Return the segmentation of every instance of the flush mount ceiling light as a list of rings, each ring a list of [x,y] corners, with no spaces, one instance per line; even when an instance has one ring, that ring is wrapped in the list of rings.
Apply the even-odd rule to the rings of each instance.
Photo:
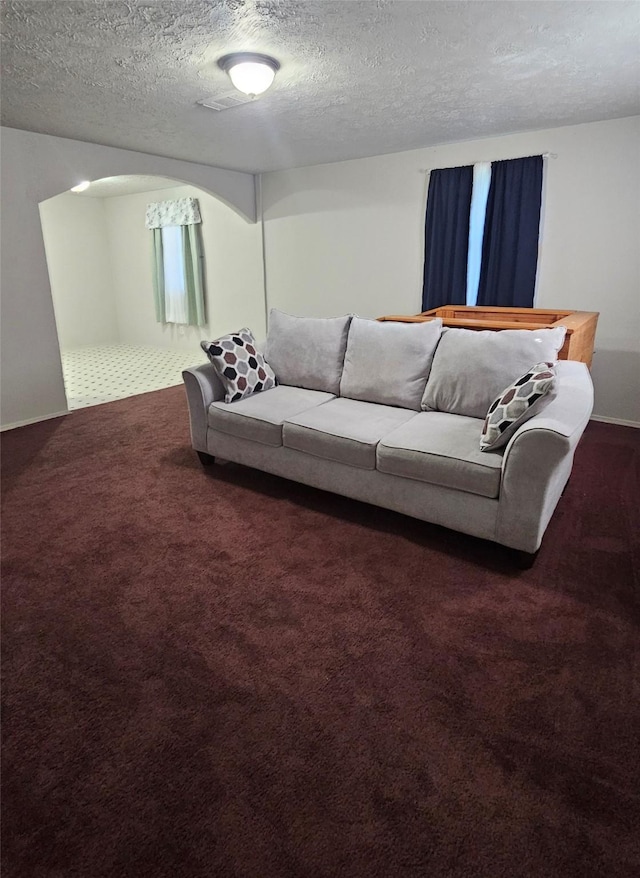
[[[256,53],[242,52],[229,54],[219,59],[218,66],[228,74],[235,88],[244,93],[251,96],[256,96],[266,91],[273,82],[276,71],[280,69],[280,64],[272,57]]]
[[[90,185],[90,181],[83,181],[70,189],[71,193],[72,192],[78,193],[86,190]]]

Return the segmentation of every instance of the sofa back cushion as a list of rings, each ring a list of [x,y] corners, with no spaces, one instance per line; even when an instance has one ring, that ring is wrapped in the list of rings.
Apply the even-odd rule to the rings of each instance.
[[[275,373],[278,383],[337,394],[339,390],[351,316],[332,318],[316,318],[292,316],[273,308],[270,312],[265,358]]]
[[[340,395],[348,398],[401,407],[418,411],[433,358],[442,330],[442,321],[438,319],[417,323],[408,323],[374,320],[354,317],[350,326],[343,373],[340,385]]]
[[[526,330],[479,331],[453,328],[446,328],[436,352],[422,402],[424,411],[440,411],[483,419],[497,395],[535,363],[543,361],[556,362],[558,353],[563,344],[566,331],[565,327],[555,327],[550,329]]]

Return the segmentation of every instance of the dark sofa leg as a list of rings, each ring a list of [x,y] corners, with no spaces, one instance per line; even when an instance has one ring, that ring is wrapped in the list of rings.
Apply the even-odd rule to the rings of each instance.
[[[538,556],[539,550],[533,553],[530,553],[519,550],[512,549],[511,551],[513,559],[518,567],[523,570],[530,569],[534,564]]]
[[[215,457],[205,452],[197,451],[198,456],[202,465],[206,467],[212,466],[215,462]]]

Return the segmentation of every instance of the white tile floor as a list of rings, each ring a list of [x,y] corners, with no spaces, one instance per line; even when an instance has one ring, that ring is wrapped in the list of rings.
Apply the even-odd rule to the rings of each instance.
[[[197,346],[192,353],[144,346],[117,344],[90,346],[62,352],[62,362],[65,386],[69,409],[74,410],[176,385],[182,383],[181,370],[206,361],[206,356]]]

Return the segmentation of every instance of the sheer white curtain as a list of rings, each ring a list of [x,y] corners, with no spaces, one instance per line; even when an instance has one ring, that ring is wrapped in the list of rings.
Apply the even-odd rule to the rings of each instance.
[[[189,320],[187,301],[187,293],[184,267],[184,251],[181,228],[180,226],[166,226],[161,229],[162,241],[162,251],[164,276],[165,312],[165,321],[180,324],[188,324]]]

